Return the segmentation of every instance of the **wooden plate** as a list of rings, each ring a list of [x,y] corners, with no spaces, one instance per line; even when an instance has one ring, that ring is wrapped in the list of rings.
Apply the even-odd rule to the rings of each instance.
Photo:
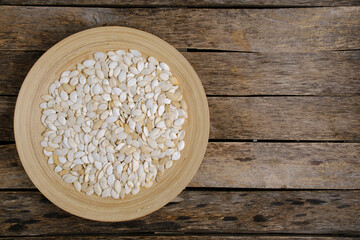
[[[121,27],[102,27],[88,30],[75,34],[61,41],[51,48],[37,61],[28,74],[21,88],[16,104],[14,123],[16,145],[22,163],[29,177],[42,194],[59,207],[73,214],[84,218],[101,221],[122,221],[134,219],[148,214],[160,208],[177,196],[189,183],[197,171],[205,153],[209,134],[209,112],[205,92],[197,75],[187,60],[172,46],[155,36],[145,32],[134,29]],[[91,56],[97,51],[117,50],[118,49],[137,49],[145,56],[153,56],[169,65],[173,74],[178,77],[184,93],[184,98],[188,104],[188,118],[184,127],[186,131],[185,141],[186,146],[182,153],[182,157],[170,169],[165,171],[164,177],[160,183],[156,183],[149,189],[142,188],[136,196],[127,195],[124,200],[108,198],[102,198],[94,195],[90,196],[75,191],[73,185],[64,183],[47,162],[47,157],[42,153],[41,140],[41,133],[45,130],[40,121],[41,112],[39,107],[42,95],[47,93],[49,86],[54,80],[59,79],[61,73],[65,70],[76,68],[75,64],[82,61]]]

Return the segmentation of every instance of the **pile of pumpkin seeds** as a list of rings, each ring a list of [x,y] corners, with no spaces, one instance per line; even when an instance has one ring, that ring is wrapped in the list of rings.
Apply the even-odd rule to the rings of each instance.
[[[144,58],[138,50],[131,50],[127,51],[121,50],[105,52],[96,52],[93,57],[77,64],[75,70],[64,71],[59,79],[50,85],[48,94],[42,96],[43,101],[40,105],[42,112],[41,121],[46,128],[41,144],[44,153],[48,158],[48,163],[54,166],[54,170],[66,183],[73,184],[76,191],[84,192],[88,195],[95,194],[102,197],[124,198],[128,194],[137,194],[142,187],[150,188],[155,181],[160,181],[165,169],[172,167],[173,163],[181,159],[181,152],[185,146],[184,138],[185,132],[183,128],[187,115],[187,108],[178,79],[171,73],[169,65],[152,57]]]

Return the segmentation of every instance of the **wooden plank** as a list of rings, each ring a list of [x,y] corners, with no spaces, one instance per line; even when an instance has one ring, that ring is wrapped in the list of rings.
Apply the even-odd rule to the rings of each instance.
[[[1,74],[0,79],[0,83],[2,87],[0,89],[0,95],[17,95],[20,89],[21,85],[27,74],[30,70],[33,65],[37,60],[44,52],[34,52],[12,51],[0,51],[0,58],[6,61],[0,61],[0,71],[4,74]]]
[[[202,239],[216,240],[220,239],[229,240],[235,240],[239,239],[246,240],[261,239],[280,240],[284,239],[289,240],[345,240],[355,239],[353,237],[333,236],[332,237],[326,236],[296,236],[286,235],[288,236],[278,235],[276,236],[272,235],[262,236],[249,234],[249,236],[243,235],[244,234],[231,236],[227,235],[184,235],[184,234],[172,236],[168,234],[164,235],[157,235],[159,234],[151,235],[145,235],[133,236],[131,235],[127,236],[115,234],[116,235],[104,236],[98,236],[100,235],[92,236],[85,236],[83,235],[79,236],[75,235],[67,236],[50,236],[42,237],[44,236],[28,237],[10,237],[12,238],[4,237],[0,237],[0,239],[6,240],[27,239],[31,239],[62,240],[67,240],[70,238],[73,240],[83,240],[81,239],[92,240],[94,239],[99,240],[109,240],[113,239],[120,240],[131,240],[135,239],[150,240],[156,239],[163,240],[172,240],[176,239],[193,240]]]
[[[355,143],[242,143],[210,142],[206,154],[198,172],[188,187],[195,187],[270,188],[315,189],[360,189],[360,143]],[[29,189],[34,189],[35,187],[28,178],[22,167],[14,144],[0,146],[0,189],[14,188]]]
[[[0,13],[2,26],[0,33],[0,49],[37,50],[45,50],[62,39],[79,31],[94,27],[116,25],[131,27],[147,31],[158,36],[178,48],[189,48],[265,52],[294,52],[354,49],[360,48],[359,34],[360,22],[360,7],[317,8],[267,9],[228,9],[158,8],[80,8],[58,7],[32,7],[0,6]]]
[[[14,113],[16,100],[16,97],[12,97],[2,96],[0,98],[0,123],[1,121],[0,128],[0,141],[14,141],[13,122]]]
[[[360,5],[359,1],[355,0],[341,0],[335,1],[329,0],[309,1],[287,0],[268,1],[252,0],[208,0],[204,1],[188,0],[179,1],[167,0],[124,0],[120,1],[112,0],[101,0],[103,1],[94,0],[90,1],[86,0],[74,0],[70,2],[62,0],[32,0],[28,1],[20,0],[1,0],[0,4],[13,5],[38,5],[47,6],[51,5],[60,6],[96,6],[107,7],[105,6],[114,7],[302,7],[325,6],[356,6]]]
[[[339,95],[346,96],[360,94],[360,70],[359,66],[360,58],[360,51],[350,51],[348,52],[326,52],[304,53],[235,53],[237,52],[223,53],[191,52],[183,53],[195,69],[203,83],[205,90],[208,95],[325,95],[330,96]]]
[[[358,64],[360,61],[360,51],[346,51],[340,52],[293,53],[244,53],[230,52],[226,53],[212,52],[183,52],[183,54],[189,61],[195,69],[199,76],[205,89],[207,95],[301,95],[332,96],[345,96],[358,95],[360,92],[360,77]],[[3,74],[0,77],[0,95],[15,95],[17,94],[24,79],[31,67],[43,52],[6,51],[0,51],[0,58],[7,60],[0,62],[0,70]]]
[[[69,214],[56,207],[46,199],[39,192],[0,192],[0,198],[2,202],[0,209],[0,235],[5,236],[39,235],[54,235],[61,234],[65,235],[82,233],[91,234],[104,234],[119,233],[126,234],[130,232],[145,233],[162,232],[211,233],[251,233],[336,234],[360,234],[360,191],[259,191],[241,192],[193,191],[184,191],[171,203],[148,216],[133,221],[112,223],[89,221]]]
[[[245,188],[283,188],[306,189],[360,189],[360,144],[356,143],[247,143],[217,143],[213,142],[208,145],[205,157],[198,172],[192,181],[189,186],[194,187],[222,187]]]
[[[208,97],[211,124],[210,129],[210,139],[230,139],[283,140],[359,140],[360,136],[360,124],[359,117],[360,113],[359,96],[352,97],[237,97]],[[13,115],[16,97],[0,96],[0,120],[2,123],[0,127],[0,141],[13,141]]]
[[[359,119],[360,109],[359,101],[360,97],[280,97],[230,98],[212,97],[208,99],[211,123],[210,130],[210,138],[217,139],[260,139],[293,140],[358,140],[360,136],[360,123]]]
[[[34,189],[35,187],[30,180],[24,170],[21,164],[16,148],[15,144],[10,144],[8,145],[1,145],[0,148],[0,189],[13,188],[27,188]]]

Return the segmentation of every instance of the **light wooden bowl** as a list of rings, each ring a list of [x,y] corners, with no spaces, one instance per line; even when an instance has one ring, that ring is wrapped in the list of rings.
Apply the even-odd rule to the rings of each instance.
[[[51,48],[37,61],[28,74],[21,88],[16,104],[14,123],[16,145],[22,163],[27,174],[38,189],[51,201],[60,208],[73,214],[84,218],[101,221],[122,221],[134,219],[151,213],[160,208],[176,197],[189,183],[197,171],[205,154],[209,133],[209,110],[204,90],[196,73],[187,60],[172,46],[155,36],[139,30],[121,27],[102,27],[88,30],[75,34],[61,41]],[[166,170],[164,177],[160,183],[155,183],[150,189],[142,188],[136,196],[127,195],[124,200],[108,198],[102,198],[94,195],[90,196],[75,191],[73,185],[64,183],[47,162],[47,157],[42,153],[41,140],[41,133],[45,130],[40,121],[41,112],[39,107],[42,95],[47,93],[49,85],[55,80],[59,78],[61,73],[65,70],[76,68],[75,64],[82,61],[91,56],[97,51],[117,50],[118,49],[137,49],[145,56],[154,56],[160,61],[168,63],[174,75],[178,77],[184,93],[184,98],[188,104],[188,118],[184,127],[186,131],[185,141],[186,146],[182,153],[182,157],[170,169]]]

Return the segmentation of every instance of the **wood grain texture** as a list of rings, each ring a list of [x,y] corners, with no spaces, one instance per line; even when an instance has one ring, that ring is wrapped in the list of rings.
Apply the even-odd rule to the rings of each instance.
[[[27,74],[30,70],[33,65],[44,52],[35,52],[13,51],[0,51],[0,58],[5,60],[0,62],[0,70],[3,74],[0,75],[0,86],[1,84],[0,93],[2,95],[17,95],[24,80]]]
[[[359,113],[359,51],[324,52],[322,51],[359,49],[360,8],[265,9],[167,9],[166,7],[243,7],[360,6],[359,0],[340,0],[300,1],[286,0],[264,1],[253,0],[157,1],[74,0],[70,3],[59,0],[40,0],[20,1],[0,0],[0,4],[13,5],[58,5],[87,6],[83,8],[53,7],[0,7],[0,40],[1,58],[0,95],[16,95],[25,75],[38,57],[53,44],[77,31],[97,26],[112,25],[126,25],[154,33],[182,50],[187,48],[246,51],[242,53],[190,52],[184,54],[197,71],[208,95],[290,95],[349,96],[353,97],[237,98],[210,98],[212,119],[211,137],[215,139],[342,140],[359,141],[360,130]],[[14,239],[32,235],[29,239],[166,239],[272,239],[346,239],[347,234],[352,239],[360,234],[360,191],[200,191],[184,191],[180,196],[160,210],[147,217],[123,223],[102,223],[85,220],[69,214],[56,207],[38,192],[0,190],[0,239]],[[208,147],[206,155],[199,171],[189,186],[196,187],[292,188],[312,188],[359,189],[359,143],[265,143],[211,142]],[[13,144],[0,147],[0,187],[34,189],[19,161]],[[0,141],[13,141],[12,120],[15,97],[0,97]],[[121,7],[145,7],[165,7],[160,9],[121,9]],[[175,235],[157,237],[154,233]],[[9,53],[8,49],[21,50]],[[85,233],[93,236],[76,235]]]
[[[210,139],[239,139],[274,140],[341,140],[356,141],[360,139],[360,123],[359,119],[360,113],[359,96],[352,97],[240,97],[236,98],[220,97],[208,97],[210,113]],[[0,141],[13,141],[13,113],[16,98],[0,96],[0,120],[2,123],[0,127]]]
[[[238,53],[234,52],[224,53],[191,52],[183,53],[195,69],[203,83],[205,90],[208,95],[325,95],[329,96],[340,95],[344,96],[355,95],[359,95],[360,91],[360,70],[359,66],[360,58],[360,51],[345,51],[343,52],[326,52],[304,53]]]
[[[21,164],[16,148],[15,144],[11,144],[7,145],[1,145],[0,148],[0,185],[2,189],[11,188],[29,188],[34,189],[35,187],[31,181],[28,177]]]
[[[286,188],[309,189],[360,189],[360,144],[342,143],[222,143],[217,143],[213,142],[208,144],[207,152],[200,168],[189,186],[194,187],[222,187],[245,188]]]
[[[204,232],[219,233],[284,233],[303,234],[307,233],[320,234],[359,234],[360,230],[360,191],[252,191],[248,192],[184,191],[175,200],[164,207],[148,216],[132,221],[113,223],[94,222],[71,215],[56,207],[38,192],[0,192],[1,205],[0,210],[0,235],[4,236],[75,234],[79,233],[94,234],[101,234],[117,233],[126,234],[130,232],[144,233],[163,232],[186,232],[187,234]]]
[[[80,8],[58,7],[32,7],[0,6],[0,14],[2,27],[0,31],[0,49],[37,50],[45,50],[57,42],[70,35],[79,31],[98,26],[125,26],[140,29],[156,35],[178,48],[189,48],[265,52],[294,52],[355,49],[360,49],[360,42],[358,37],[360,25],[360,7],[318,8],[270,9],[220,9],[148,8],[144,9],[134,8]]]
[[[359,97],[292,97],[232,98],[211,97],[208,101],[209,102],[211,126],[210,131],[210,138],[217,139],[247,139],[306,140],[358,140],[360,136],[360,123],[359,118],[360,112]]]
[[[360,144],[356,143],[255,143],[220,143],[210,142],[206,154],[198,172],[188,186],[193,187],[252,188],[271,188],[316,189],[360,189]],[[24,171],[16,151],[15,144],[0,146],[0,189],[12,188],[31,189],[35,188]]]
[[[234,234],[229,236],[230,235],[210,235],[206,234],[200,235],[186,235],[182,234],[176,235],[169,235],[171,234],[161,235],[157,234],[153,235],[143,235],[135,236],[131,235],[125,236],[124,235],[120,236],[116,233],[112,235],[104,236],[97,235],[93,236],[86,236],[82,235],[80,236],[76,235],[56,236],[50,236],[42,237],[44,236],[28,237],[0,237],[0,239],[5,240],[27,239],[52,240],[67,240],[70,238],[76,240],[83,240],[81,239],[90,240],[109,240],[113,239],[118,240],[132,240],[136,239],[149,240],[157,239],[162,240],[199,240],[197,239],[204,240],[204,239],[215,240],[221,239],[228,240],[251,240],[255,239],[284,240],[282,239],[291,240],[351,240],[355,239],[353,237],[335,236],[330,237],[328,236],[307,236],[275,235],[261,236],[248,234],[248,236],[243,234],[239,235]]]
[[[15,105],[16,101],[16,97],[15,97],[4,96],[0,97],[0,123],[1,121],[0,128],[0,141],[14,141],[14,135],[13,124]]]
[[[337,51],[335,52],[295,53],[244,53],[230,52],[226,53],[210,52],[182,52],[194,68],[199,76],[205,89],[207,95],[301,95],[332,96],[351,96],[360,94],[360,72],[359,68],[360,56],[360,51]],[[27,73],[35,62],[44,52],[4,51],[0,51],[0,58],[7,60],[0,62],[0,72],[4,73],[0,77],[0,95],[17,95],[21,85]]]
[[[299,7],[320,6],[356,6],[360,5],[360,2],[356,0],[340,0],[336,1],[328,0],[300,0],[302,1],[294,0],[278,0],[274,1],[252,0],[207,0],[203,1],[189,0],[178,1],[172,0],[124,0],[120,1],[114,0],[73,0],[72,2],[61,0],[1,0],[0,4],[15,5],[41,5],[48,6],[46,5],[71,6],[98,6],[105,7],[103,6],[120,7],[158,7],[162,6],[167,7],[247,7],[251,6],[256,7],[288,7],[295,6]]]

